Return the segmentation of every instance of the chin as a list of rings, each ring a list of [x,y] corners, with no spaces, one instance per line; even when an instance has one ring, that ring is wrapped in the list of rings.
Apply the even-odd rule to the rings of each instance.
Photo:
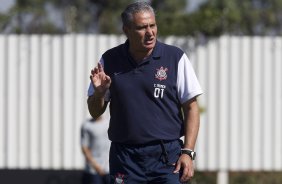
[[[150,50],[154,48],[155,47],[155,43],[151,43],[153,44],[144,45],[144,48],[148,50]]]

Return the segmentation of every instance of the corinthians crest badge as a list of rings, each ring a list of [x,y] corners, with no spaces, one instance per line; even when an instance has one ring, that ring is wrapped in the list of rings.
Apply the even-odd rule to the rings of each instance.
[[[115,177],[115,184],[124,184],[124,174],[118,173],[117,174]]]
[[[159,67],[161,68],[157,69],[157,73],[155,74],[155,78],[159,79],[161,81],[167,79],[167,73],[165,72],[169,69],[163,67]]]

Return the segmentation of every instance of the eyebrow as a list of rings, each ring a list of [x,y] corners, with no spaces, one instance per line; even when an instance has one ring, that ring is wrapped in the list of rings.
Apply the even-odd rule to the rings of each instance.
[[[145,28],[149,26],[149,27],[154,26],[157,24],[155,23],[150,23],[150,24],[136,25],[134,26],[139,29],[139,28],[142,29],[140,28]]]

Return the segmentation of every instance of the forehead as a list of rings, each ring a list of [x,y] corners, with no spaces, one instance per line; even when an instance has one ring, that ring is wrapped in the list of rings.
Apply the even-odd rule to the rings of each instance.
[[[142,24],[150,24],[155,23],[155,17],[154,13],[147,11],[143,11],[141,12],[135,13],[133,16],[133,24],[137,25]]]

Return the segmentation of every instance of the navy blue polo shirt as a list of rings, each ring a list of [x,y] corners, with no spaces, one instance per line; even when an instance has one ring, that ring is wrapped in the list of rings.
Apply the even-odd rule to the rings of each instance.
[[[202,93],[201,89],[194,72],[188,59],[184,52],[180,49],[157,41],[156,45],[151,55],[142,62],[137,64],[130,55],[128,50],[129,45],[128,41],[105,52],[102,56],[101,63],[103,64],[105,73],[110,76],[112,82],[109,91],[110,109],[110,124],[108,132],[109,139],[114,142],[129,144],[144,144],[151,141],[160,140],[174,140],[180,138],[183,134],[184,127],[183,124],[183,118],[181,110],[181,104],[190,99]],[[183,62],[183,66],[178,65]]]

